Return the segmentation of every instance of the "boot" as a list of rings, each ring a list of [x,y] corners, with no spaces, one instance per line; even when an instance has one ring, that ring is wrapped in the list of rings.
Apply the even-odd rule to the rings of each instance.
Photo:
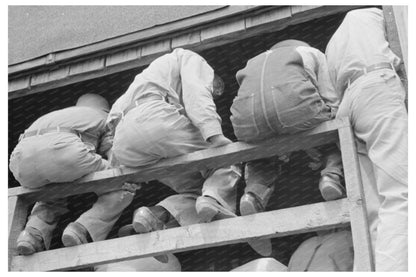
[[[45,250],[45,247],[42,236],[39,231],[31,227],[26,227],[19,235],[17,239],[17,251],[19,255],[30,255],[36,252],[39,252]]]
[[[210,222],[215,220],[219,220],[228,218],[237,217],[237,215],[224,207],[216,200],[213,198],[209,196],[201,196],[197,198],[195,206],[199,217],[202,222]]]
[[[240,200],[240,212],[241,216],[250,215],[252,214],[264,212],[265,209],[258,198],[252,192],[246,192]],[[263,256],[270,256],[272,253],[272,245],[270,239],[252,239],[248,241],[248,242],[251,247],[259,254]]]
[[[154,231],[166,229],[166,224],[169,220],[170,214],[167,210],[160,206],[156,206],[150,207],[141,207],[135,211],[133,218],[133,222],[132,224],[134,229],[136,233],[146,233]]]
[[[92,242],[92,240],[86,228],[81,224],[77,222],[72,222],[66,227],[64,231],[61,239],[64,246],[67,247],[84,244],[91,242]]]
[[[251,192],[247,192],[241,197],[240,202],[240,213],[242,216],[245,215],[249,215],[251,214],[263,212],[265,209],[258,198],[252,193]]]
[[[339,199],[345,196],[345,189],[341,184],[341,179],[339,175],[330,173],[327,173],[322,176],[319,181],[319,187],[321,194],[324,199],[324,200],[329,201]]]
[[[129,225],[122,226],[118,231],[118,237],[123,237],[137,234],[134,229],[132,224],[127,224]]]

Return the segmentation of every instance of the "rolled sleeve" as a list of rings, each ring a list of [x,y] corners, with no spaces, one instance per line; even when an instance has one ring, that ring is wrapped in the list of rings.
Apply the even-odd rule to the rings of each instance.
[[[105,157],[107,156],[107,152],[112,148],[113,142],[113,136],[111,131],[107,128],[106,129],[106,130],[101,137],[99,142],[99,146],[97,151],[100,155]]]
[[[206,141],[211,137],[215,135],[218,135],[223,134],[222,131],[221,125],[218,120],[213,120],[202,124],[199,129],[203,137]]]

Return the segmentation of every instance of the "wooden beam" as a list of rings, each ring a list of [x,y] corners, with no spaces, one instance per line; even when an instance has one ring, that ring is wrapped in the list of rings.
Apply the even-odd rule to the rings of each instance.
[[[309,21],[317,18],[321,18],[329,15],[342,12],[346,12],[353,9],[359,8],[364,6],[326,6],[308,5],[304,5],[300,6],[294,5],[296,6],[290,6],[291,10],[292,20],[290,21],[290,25],[294,25]]]
[[[41,84],[48,83],[56,81],[67,78],[69,74],[69,66],[63,66],[65,67],[57,68],[54,70],[47,71],[32,75],[30,82],[30,87],[36,86]]]
[[[346,188],[348,200],[350,201],[351,230],[352,234],[354,250],[354,271],[373,271],[375,270],[368,224],[366,207],[365,202],[364,192],[358,159],[353,132],[351,126],[347,126],[339,129],[339,135]],[[342,120],[348,120],[347,118]]]
[[[407,72],[408,66],[408,11],[407,6],[383,6],[383,10],[385,21],[387,36],[389,43],[390,47],[394,53],[400,57],[404,63],[406,73]]]
[[[401,59],[401,64],[400,68],[397,72],[403,84],[406,91],[406,108],[408,105],[408,79],[407,75],[408,65],[408,15],[407,6],[383,6],[383,11],[385,22],[386,31],[390,49]]]
[[[154,38],[158,39],[162,36],[165,36],[172,32],[176,32],[198,26],[202,24],[206,24],[220,20],[225,18],[232,17],[263,8],[260,6],[250,6],[237,5],[233,6],[225,6],[216,10],[211,11],[186,18],[165,24],[158,25],[154,27],[142,30],[99,42],[68,50],[55,53],[55,61],[56,63],[71,59],[75,59],[81,56],[90,55],[98,52],[102,52],[117,47],[124,45],[128,45]],[[47,64],[46,63],[46,55],[39,58],[9,66],[8,74],[15,74],[21,71],[27,70]]]
[[[69,71],[69,76],[71,76],[85,73],[86,72],[91,72],[101,70],[105,67],[105,61],[104,57],[97,57],[99,58],[92,59],[78,63],[71,65]]]
[[[23,230],[26,222],[28,210],[28,202],[24,201],[22,197],[15,196],[8,198],[8,266],[11,271],[11,262],[13,257],[17,256],[16,247],[17,247],[16,242],[17,238],[22,230]]]
[[[162,33],[158,36],[154,35],[146,41],[144,36],[133,44],[125,44],[120,41],[119,45],[114,44],[112,48],[107,51],[97,51],[88,56],[81,57],[80,63],[88,63],[87,59],[95,60],[106,59],[105,66],[102,70],[91,70],[87,66],[83,72],[79,72],[75,75],[66,76],[58,73],[62,73],[57,69],[60,53],[55,54],[53,65],[55,69],[49,67],[39,68],[42,72],[32,72],[26,71],[19,75],[17,73],[11,76],[9,71],[9,100],[27,95],[53,89],[75,83],[105,76],[134,68],[145,66],[174,47],[183,47],[197,52],[265,33],[275,32],[284,28],[290,24],[296,24],[327,15],[343,12],[356,8],[358,6],[320,6],[291,8],[284,6],[274,6],[272,7],[241,8],[240,12],[246,11],[243,15],[233,14],[228,17],[219,18],[203,25],[173,30],[168,34]],[[29,75],[34,75],[35,82],[28,84],[25,79]],[[61,60],[60,67],[66,66]],[[142,54],[136,51],[141,48]],[[61,76],[60,80],[54,77]],[[70,61],[68,56],[67,66]],[[77,67],[74,63],[71,67]],[[129,52],[129,48],[134,49]],[[51,73],[54,78],[50,77]]]
[[[103,241],[72,247],[41,252],[28,256],[22,256],[14,257],[12,263],[12,271],[41,271],[70,270],[102,264],[159,255],[165,253],[173,253],[245,242],[249,239],[268,238],[280,237],[338,227],[347,225],[350,219],[349,215],[350,203],[347,199],[325,202],[261,213],[252,215],[193,225]]]
[[[9,189],[9,196],[23,196],[28,200],[32,201],[45,200],[89,192],[94,192],[98,194],[114,190],[120,189],[124,182],[145,182],[159,178],[177,175],[179,173],[185,173],[198,171],[213,168],[217,168],[241,162],[283,154],[292,151],[311,148],[320,145],[338,141],[337,129],[349,123],[339,119],[325,122],[314,129],[309,131],[289,136],[281,136],[255,144],[237,142],[221,147],[208,149],[195,152],[174,158],[167,159],[151,166],[139,168],[134,168],[120,167],[109,170],[92,173],[72,183],[51,184],[41,189],[29,189],[21,187],[13,188]]]

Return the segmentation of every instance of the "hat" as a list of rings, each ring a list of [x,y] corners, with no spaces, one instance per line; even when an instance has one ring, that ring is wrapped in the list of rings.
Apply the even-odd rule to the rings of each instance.
[[[299,46],[303,46],[310,47],[310,45],[305,42],[299,40],[289,39],[288,40],[284,40],[272,46],[270,49],[274,49],[279,48],[293,46],[291,47]]]
[[[97,94],[87,93],[78,98],[76,105],[77,106],[90,107],[96,109],[102,110],[108,113],[109,111],[109,104],[107,100],[103,97]]]

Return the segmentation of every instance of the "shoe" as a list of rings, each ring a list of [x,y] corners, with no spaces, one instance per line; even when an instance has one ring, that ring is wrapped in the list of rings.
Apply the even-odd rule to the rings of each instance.
[[[264,212],[265,208],[263,206],[254,194],[250,192],[248,192],[243,195],[240,200],[240,213],[242,216],[247,215],[249,215],[257,213]]]
[[[146,233],[154,231],[166,229],[165,223],[161,216],[157,216],[158,212],[156,212],[156,206],[153,207],[141,207],[136,210],[134,214],[133,221],[132,225],[135,232],[140,234],[142,233]]]
[[[118,231],[118,237],[123,237],[137,234],[134,229],[132,224],[127,224],[129,225],[122,226]]]
[[[254,194],[250,192],[244,194],[240,200],[240,212],[241,216],[250,215],[252,214],[264,212],[265,208],[263,206]],[[263,256],[270,256],[272,253],[272,245],[270,239],[251,239],[247,241],[250,246],[254,250],[259,254]]]
[[[327,175],[323,175],[320,179],[319,183],[319,187],[321,194],[325,201],[329,201],[339,199],[345,196],[345,189],[341,184],[340,178],[338,175],[334,174],[329,174]]]
[[[43,239],[39,231],[35,229],[30,227],[26,227],[19,235],[17,239],[17,251],[19,255],[29,255],[45,250],[45,246],[43,242]]]
[[[81,224],[77,222],[72,222],[66,227],[64,231],[61,239],[64,246],[67,247],[79,245],[88,243],[92,241],[86,228]]]
[[[197,198],[195,206],[199,217],[202,223],[203,222],[210,222],[215,220],[219,220],[229,218],[237,217],[237,215],[224,207],[217,201],[213,198],[208,196],[201,196]]]

